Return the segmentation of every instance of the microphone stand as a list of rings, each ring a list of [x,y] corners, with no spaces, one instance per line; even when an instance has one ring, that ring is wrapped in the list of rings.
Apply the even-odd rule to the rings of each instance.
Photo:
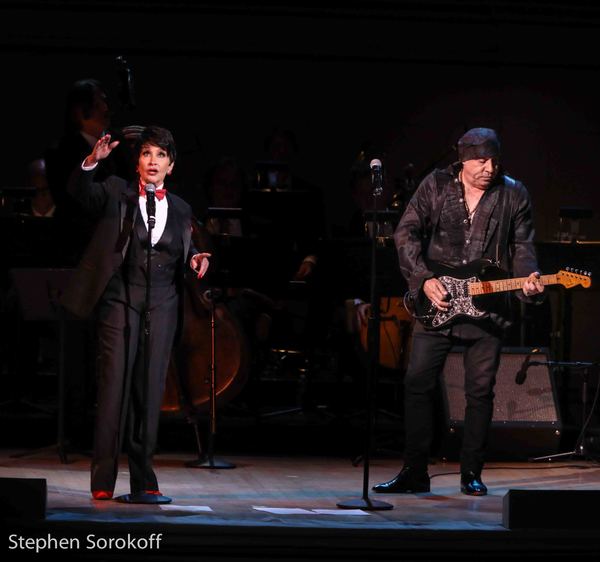
[[[369,486],[369,478],[371,439],[374,413],[373,402],[374,397],[373,388],[378,369],[380,339],[379,334],[380,312],[379,299],[377,283],[377,236],[378,232],[377,209],[377,198],[382,194],[383,188],[380,174],[382,170],[376,170],[372,161],[370,166],[373,170],[373,229],[371,235],[371,245],[370,296],[371,304],[368,322],[368,333],[369,371],[366,378],[367,418],[365,432],[365,438],[363,460],[363,485],[361,498],[337,503],[337,507],[344,509],[361,509],[369,511],[380,510],[393,510],[393,505],[383,501],[370,499],[368,494]]]
[[[186,466],[194,468],[226,469],[235,468],[235,464],[220,460],[215,460],[213,456],[214,448],[214,442],[216,434],[216,329],[215,302],[219,296],[219,291],[213,289],[205,292],[205,296],[210,300],[211,342],[210,383],[209,420],[210,426],[207,453],[194,461],[187,462]],[[194,426],[199,452],[201,452],[201,449],[197,423]]]
[[[589,369],[600,365],[600,362],[581,362],[559,361],[530,361],[525,368],[535,365],[543,365],[551,367],[565,367],[582,371],[582,397],[581,402],[582,406],[581,421],[581,429],[573,450],[561,453],[538,457],[531,458],[528,460],[532,462],[539,461],[551,461],[557,458],[572,457],[576,456],[580,458],[589,458],[589,452],[585,443],[585,433],[589,422],[587,410]],[[589,414],[592,415],[593,407]]]
[[[144,325],[144,369],[141,429],[142,443],[142,460],[147,458],[147,426],[148,396],[150,357],[151,312],[150,313],[151,297],[151,262],[152,240],[152,231],[155,225],[155,203],[154,186],[146,185],[146,204],[148,212],[148,227],[146,257],[146,277]],[[143,491],[123,495],[114,499],[122,503],[151,504],[168,504],[173,500],[165,495],[150,494]]]

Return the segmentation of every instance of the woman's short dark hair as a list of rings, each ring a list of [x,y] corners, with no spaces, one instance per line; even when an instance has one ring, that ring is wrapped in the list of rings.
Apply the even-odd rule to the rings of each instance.
[[[166,151],[172,163],[176,161],[176,147],[172,133],[167,129],[153,125],[144,128],[141,133],[135,144],[135,153],[139,158],[143,145],[150,145],[157,146]]]

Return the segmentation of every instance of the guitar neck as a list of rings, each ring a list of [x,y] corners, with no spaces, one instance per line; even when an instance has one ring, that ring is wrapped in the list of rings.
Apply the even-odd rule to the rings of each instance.
[[[473,296],[478,295],[517,290],[522,289],[523,285],[527,279],[527,277],[521,277],[519,278],[503,279],[488,281],[481,281],[469,283],[469,294]],[[559,282],[556,274],[550,274],[546,275],[542,275],[540,279],[543,285],[549,285],[558,284]]]

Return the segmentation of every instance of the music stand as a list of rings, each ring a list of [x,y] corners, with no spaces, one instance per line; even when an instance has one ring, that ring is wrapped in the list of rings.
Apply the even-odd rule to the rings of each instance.
[[[247,191],[244,207],[246,219],[253,235],[269,239],[276,238],[281,238],[298,241],[312,231],[315,224],[307,221],[307,217],[312,221],[316,211],[314,196],[310,191],[301,189],[256,189]]]
[[[57,439],[56,444],[45,449],[52,448],[57,450],[62,464],[68,463],[66,453],[64,413],[65,407],[65,376],[64,359],[65,355],[64,326],[65,319],[59,300],[62,293],[66,287],[73,272],[73,269],[54,269],[14,268],[9,271],[18,297],[23,320],[27,322],[56,322],[58,327],[58,376],[57,433]],[[16,458],[26,456],[34,453],[20,453],[12,456]]]
[[[371,223],[376,224],[376,233],[369,233],[370,235],[374,235],[380,240],[392,237],[385,234],[385,226],[389,225],[392,234],[400,218],[400,211],[397,209],[385,209],[383,210],[367,210],[363,213],[363,217],[366,223]]]
[[[208,218],[236,218],[241,219],[243,215],[243,209],[240,207],[208,207],[206,214]]]
[[[32,186],[2,186],[0,189],[0,216],[17,216],[29,206],[29,201],[32,199],[36,192],[36,188]]]
[[[272,160],[260,160],[255,163],[255,185],[257,190],[270,191],[278,190],[277,178],[272,178],[270,174],[278,174],[283,171],[288,176],[290,172],[290,164],[287,162]]]
[[[240,207],[208,207],[206,214],[206,219],[208,220],[212,219],[225,220],[237,220],[241,223],[245,218],[244,210]],[[235,236],[235,233],[223,231],[220,231],[216,234],[223,236]]]
[[[588,385],[589,369],[600,367],[600,362],[582,362],[560,361],[528,361],[524,367],[525,371],[529,366],[540,365],[546,365],[550,367],[559,367],[580,370],[582,375],[582,393],[581,404],[582,408],[581,419],[581,428],[573,450],[561,453],[532,458],[528,460],[532,462],[539,461],[551,461],[558,458],[573,457],[586,458],[590,457],[585,441],[586,430],[591,418],[598,397],[598,393],[589,413],[587,412],[588,394]]]
[[[33,186],[0,186],[0,197],[8,197],[20,199],[32,198],[36,192],[36,188]]]
[[[593,210],[590,208],[574,207],[561,207],[559,210],[559,242],[564,240],[575,243],[579,239],[580,235],[580,220],[593,218]],[[563,225],[569,220],[569,231],[563,229]]]

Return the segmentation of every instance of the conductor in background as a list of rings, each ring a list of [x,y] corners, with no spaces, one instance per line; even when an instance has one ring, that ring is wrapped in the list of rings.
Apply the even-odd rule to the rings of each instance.
[[[111,104],[107,91],[101,82],[92,78],[75,80],[69,89],[65,100],[64,128],[61,137],[46,149],[44,157],[46,162],[48,184],[56,207],[55,215],[63,230],[62,253],[64,262],[69,265],[77,263],[93,232],[96,216],[88,214],[84,208],[68,193],[67,187],[70,174],[90,152],[100,137],[110,131],[114,141],[115,134],[111,129]],[[132,179],[127,146],[121,143],[117,150],[99,164],[95,176],[97,181],[106,179],[110,175],[116,174],[127,179]]]
[[[135,145],[137,157],[137,180],[130,182],[115,175],[97,183],[95,176],[98,164],[107,158],[119,143],[108,134],[101,136],[83,162],[73,173],[68,190],[84,208],[100,216],[92,238],[62,299],[63,306],[74,314],[85,318],[95,312],[97,316],[97,406],[91,474],[91,490],[94,500],[112,499],[117,477],[119,453],[123,446],[128,455],[131,493],[161,495],[153,468],[153,460],[163,393],[172,346],[182,322],[182,288],[185,271],[190,267],[202,278],[208,267],[208,253],[197,253],[191,242],[192,213],[189,204],[165,189],[165,179],[172,172],[176,157],[176,148],[171,132],[161,127],[151,126],[143,129]],[[148,379],[144,380],[144,321],[146,301],[148,218],[145,187],[150,184],[156,187],[156,211],[151,243],[150,302],[153,321],[148,339],[150,350]],[[141,401],[145,384],[147,389],[147,403]],[[141,418],[145,409],[146,419]]]

